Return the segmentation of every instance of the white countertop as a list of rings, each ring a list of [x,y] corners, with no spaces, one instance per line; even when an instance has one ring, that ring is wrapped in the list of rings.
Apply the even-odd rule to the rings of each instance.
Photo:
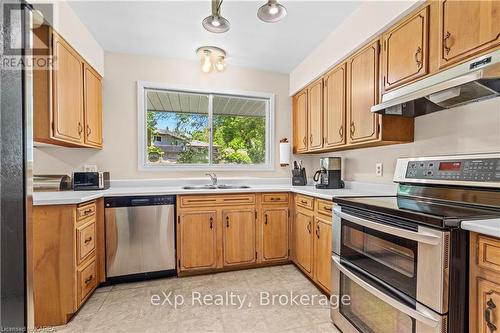
[[[186,190],[177,184],[162,184],[151,185],[151,181],[144,181],[142,182],[124,182],[115,186],[113,184],[108,190],[94,191],[70,191],[48,192],[35,192],[33,195],[33,202],[34,206],[43,205],[77,204],[103,197],[122,196],[149,195],[170,195],[203,194],[247,193],[264,192],[292,192],[329,200],[331,200],[335,197],[346,196],[372,196],[395,195],[397,188],[393,185],[352,182],[346,182],[346,188],[330,190],[316,189],[313,185],[303,186],[294,186],[281,182],[277,182],[269,181],[267,185],[259,181],[254,185],[247,183],[250,187],[245,189],[214,189]]]
[[[484,234],[495,237],[500,238],[500,217],[495,219],[476,220],[468,221],[463,221],[461,224],[461,228],[467,230],[478,233]]]

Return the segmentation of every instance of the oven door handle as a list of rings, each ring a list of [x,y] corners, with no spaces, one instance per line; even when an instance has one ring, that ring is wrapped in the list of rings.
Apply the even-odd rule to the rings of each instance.
[[[340,262],[340,258],[335,254],[332,259],[336,267],[344,274],[350,279],[367,291],[373,295],[391,306],[396,309],[404,313],[415,320],[424,324],[430,327],[437,327],[440,323],[440,317],[434,314],[427,310],[421,308],[417,310],[410,307],[398,301],[382,292],[354,274],[346,267]]]
[[[433,245],[438,245],[441,241],[441,237],[422,231],[416,232],[372,221],[362,218],[347,214],[341,211],[340,207],[336,206],[334,209],[334,214],[339,217],[346,220],[359,225],[376,230],[382,232],[397,236],[418,242]]]

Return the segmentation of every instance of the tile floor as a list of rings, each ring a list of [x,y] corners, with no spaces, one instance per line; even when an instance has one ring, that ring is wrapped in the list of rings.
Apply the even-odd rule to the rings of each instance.
[[[99,288],[70,322],[66,325],[45,329],[49,332],[81,333],[158,332],[322,332],[340,333],[332,324],[329,317],[329,307],[324,305],[321,292],[293,265],[285,265],[192,277],[160,279],[136,283],[131,283]],[[308,297],[306,304],[297,304],[291,301],[296,294]],[[225,292],[234,293],[232,304],[230,295],[225,296]],[[225,297],[228,301],[221,305],[219,301]],[[235,296],[246,297],[241,303]],[[175,308],[175,296],[179,305]],[[213,299],[205,298],[211,295],[215,295]],[[276,295],[272,305],[272,295]]]

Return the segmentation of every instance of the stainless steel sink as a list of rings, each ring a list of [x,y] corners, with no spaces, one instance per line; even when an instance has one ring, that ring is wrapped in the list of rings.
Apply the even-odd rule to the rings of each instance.
[[[250,186],[244,185],[226,185],[220,184],[222,185],[211,185],[191,186],[186,186],[182,187],[182,189],[189,190],[205,190],[209,189],[213,190],[218,189],[245,189],[250,188]]]

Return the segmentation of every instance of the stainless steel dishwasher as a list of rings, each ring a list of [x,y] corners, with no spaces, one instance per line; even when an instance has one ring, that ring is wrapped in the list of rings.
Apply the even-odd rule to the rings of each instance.
[[[175,196],[135,196],[133,197],[109,197],[105,199],[106,267],[107,281],[111,283],[144,279],[163,276],[176,275],[175,246]]]

